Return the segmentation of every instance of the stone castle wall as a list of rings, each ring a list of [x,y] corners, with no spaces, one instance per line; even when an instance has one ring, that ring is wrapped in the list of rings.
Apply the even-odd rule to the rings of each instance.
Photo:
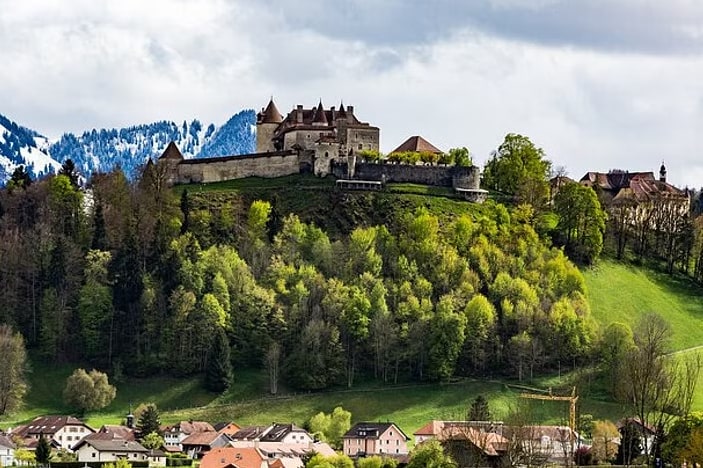
[[[204,159],[195,159],[183,160],[176,167],[177,174],[175,178],[177,184],[200,183],[209,183],[255,176],[269,178],[280,177],[300,173],[300,160],[298,154],[293,151],[283,151],[281,152]]]
[[[477,167],[406,165],[408,164],[383,164],[356,162],[354,173],[354,179],[406,183],[412,183],[470,189],[479,189],[480,183],[480,175]],[[343,179],[348,178],[348,164],[334,162],[332,166],[332,173],[335,177]]]

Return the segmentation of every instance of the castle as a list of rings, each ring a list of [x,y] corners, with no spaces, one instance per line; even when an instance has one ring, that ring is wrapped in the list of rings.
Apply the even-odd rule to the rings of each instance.
[[[256,153],[251,154],[210,158],[185,159],[174,143],[170,143],[157,162],[166,169],[166,181],[173,184],[206,183],[250,177],[279,177],[301,173],[310,173],[321,177],[332,175],[338,179],[348,180],[352,186],[361,178],[366,182],[406,182],[454,187],[464,198],[473,199],[484,197],[483,191],[479,189],[479,170],[475,167],[403,165],[399,164],[367,163],[362,160],[365,152],[377,152],[379,148],[380,129],[358,119],[352,106],[325,109],[321,103],[308,109],[299,104],[283,118],[272,99],[257,115],[256,130]]]

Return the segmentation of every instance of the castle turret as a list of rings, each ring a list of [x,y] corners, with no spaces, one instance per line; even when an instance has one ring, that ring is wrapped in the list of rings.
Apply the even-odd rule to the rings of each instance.
[[[659,178],[660,182],[666,182],[667,176],[667,171],[665,166],[663,162],[662,161],[662,165],[661,165],[659,174],[660,176]]]
[[[263,152],[274,151],[275,149],[273,141],[273,136],[275,131],[283,120],[282,116],[278,110],[272,98],[271,98],[266,108],[261,111],[257,116],[257,143],[256,152]]]
[[[315,126],[327,126],[328,122],[325,111],[322,104],[321,99],[314,114],[312,125]]]

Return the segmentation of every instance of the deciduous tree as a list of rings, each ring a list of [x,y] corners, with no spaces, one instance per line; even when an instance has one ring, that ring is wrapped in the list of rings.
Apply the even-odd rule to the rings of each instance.
[[[0,361],[0,416],[16,411],[21,405],[25,394],[27,390],[27,384],[25,379],[26,365],[26,354],[23,336],[18,332],[14,332],[9,325],[4,324],[0,326]]]
[[[116,394],[116,388],[109,384],[108,378],[105,373],[95,370],[88,372],[80,368],[74,371],[72,375],[68,377],[64,391],[64,399],[68,405],[78,410],[82,413],[103,408],[109,404],[114,398]]]

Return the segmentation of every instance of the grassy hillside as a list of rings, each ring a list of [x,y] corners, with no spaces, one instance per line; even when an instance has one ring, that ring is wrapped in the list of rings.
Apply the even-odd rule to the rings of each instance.
[[[605,325],[616,321],[633,325],[641,315],[650,311],[654,311],[662,315],[671,325],[674,337],[673,348],[679,350],[703,345],[703,289],[686,279],[631,266],[610,260],[604,259],[594,267],[584,271],[588,292],[588,297],[593,315],[600,324]]]
[[[162,422],[169,423],[184,419],[201,419],[213,422],[233,420],[240,424],[267,424],[274,421],[302,424],[319,411],[330,412],[336,405],[352,411],[353,420],[394,421],[410,434],[431,419],[461,419],[474,398],[481,393],[487,398],[496,418],[505,418],[516,405],[521,390],[498,382],[466,381],[443,385],[384,386],[376,384],[362,385],[357,389],[315,393],[291,394],[275,398],[268,396],[266,392],[267,377],[263,371],[238,371],[234,386],[222,396],[203,391],[197,378],[179,379],[160,377],[144,379],[131,379],[116,384],[118,389],[115,401],[103,411],[86,414],[84,419],[94,427],[110,423],[120,423],[129,408],[144,402],[155,402],[162,412]],[[70,414],[70,409],[63,404],[61,394],[66,377],[72,372],[74,366],[48,366],[36,363],[31,376],[31,390],[27,398],[25,410],[9,418],[0,419],[0,428],[11,427],[39,415],[54,414]],[[531,406],[535,420],[564,425],[568,416],[567,404],[534,401]],[[624,414],[623,408],[616,404],[583,398],[582,411],[594,414],[595,418],[613,418]],[[543,382],[545,386],[559,382]]]

